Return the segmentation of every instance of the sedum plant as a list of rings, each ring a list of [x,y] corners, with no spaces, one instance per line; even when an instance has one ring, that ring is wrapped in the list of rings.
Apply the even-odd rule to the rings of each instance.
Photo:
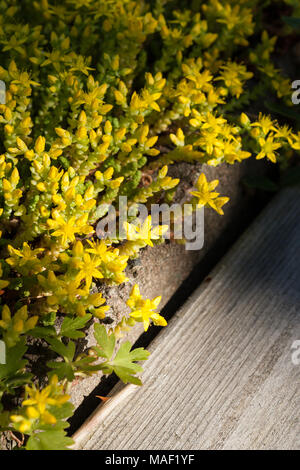
[[[148,204],[163,199],[170,203],[180,180],[168,177],[168,166],[180,161],[205,163],[214,166],[226,163],[231,165],[252,157],[282,163],[291,155],[291,149],[300,151],[300,134],[262,113],[256,115],[247,111],[252,103],[257,103],[267,92],[291,105],[291,82],[271,61],[277,40],[267,32],[263,13],[271,2],[254,0],[147,0],[65,0],[57,2],[53,0],[0,0],[0,78],[6,85],[5,104],[0,104],[0,202],[1,254],[0,273],[1,305],[0,336],[7,348],[7,362],[0,365],[0,430],[23,433],[25,449],[66,449],[73,441],[66,436],[67,418],[73,414],[68,392],[73,380],[101,372],[105,375],[115,372],[122,381],[141,385],[138,375],[143,368],[135,362],[147,360],[148,354],[143,348],[133,349],[128,341],[117,348],[117,339],[138,322],[142,322],[146,331],[150,324],[165,326],[167,321],[157,312],[161,298],[143,299],[136,284],[127,302],[129,310],[115,327],[108,329],[101,323],[110,307],[97,289],[101,284],[118,285],[128,281],[126,270],[129,259],[137,256],[145,246],[161,242],[166,226],[153,226],[150,216],[139,226],[134,219],[122,227],[128,233],[126,242],[118,233],[113,239],[98,240],[95,229],[97,222],[106,216],[108,203],[118,208],[119,196],[126,196],[129,208],[139,203]],[[209,182],[202,173],[189,200],[193,208],[209,207],[221,215],[228,198],[217,193],[218,180]],[[29,342],[35,339],[49,349],[51,357],[41,378],[34,374],[27,350]],[[93,322],[96,345],[78,354],[75,341],[85,337],[85,330]],[[285,0],[292,14],[299,14],[298,0]]]

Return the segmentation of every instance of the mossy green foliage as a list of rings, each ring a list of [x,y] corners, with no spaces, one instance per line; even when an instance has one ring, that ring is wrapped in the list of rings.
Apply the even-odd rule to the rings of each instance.
[[[266,93],[284,99],[286,106],[291,104],[291,82],[271,63],[277,40],[264,30],[263,11],[271,2],[254,0],[193,1],[173,0],[66,0],[62,1],[0,0],[0,78],[6,84],[6,103],[0,106],[0,197],[1,259],[0,269],[1,309],[0,334],[7,347],[7,363],[0,366],[0,425],[2,430],[15,430],[26,435],[25,445],[29,449],[59,449],[68,447],[72,441],[65,436],[66,420],[73,412],[67,391],[73,380],[101,371],[105,374],[115,372],[124,382],[141,383],[136,375],[143,369],[135,362],[147,359],[148,353],[142,349],[131,350],[130,342],[125,343],[115,352],[116,339],[138,321],[148,329],[150,322],[163,326],[167,323],[156,310],[161,298],[144,299],[135,285],[127,302],[129,310],[115,328],[108,330],[99,323],[109,309],[105,299],[94,289],[95,283],[120,284],[128,280],[125,272],[128,260],[147,245],[160,242],[165,227],[152,227],[150,217],[139,227],[130,223],[125,226],[129,239],[97,240],[94,224],[107,214],[104,203],[118,206],[118,196],[128,196],[128,207],[140,202],[147,204],[163,199],[171,200],[179,181],[168,176],[168,165],[181,161],[206,163],[215,166],[225,163],[234,164],[250,157],[265,158],[273,162],[287,160],[293,150],[300,151],[300,135],[263,114],[250,119],[246,113],[250,104]],[[193,207],[210,207],[221,215],[228,199],[215,192],[219,180],[208,182],[202,173],[189,197]],[[47,362],[48,377],[33,377],[26,353],[28,337],[41,339],[52,351],[53,360]],[[85,336],[84,330],[93,320],[97,346],[77,353],[76,340]],[[19,396],[20,407],[13,410],[5,406],[5,396]],[[297,16],[298,1],[287,0]]]

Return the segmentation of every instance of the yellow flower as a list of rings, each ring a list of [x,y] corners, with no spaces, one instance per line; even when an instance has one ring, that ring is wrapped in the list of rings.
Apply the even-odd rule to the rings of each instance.
[[[240,162],[247,158],[251,157],[251,153],[249,152],[244,151],[239,148],[239,143],[237,146],[236,142],[231,142],[227,141],[224,145],[224,158],[226,162],[230,164],[234,164],[236,161]]]
[[[198,145],[205,150],[208,155],[212,155],[214,153],[215,155],[222,154],[222,150],[224,146],[224,145],[223,141],[218,138],[218,130],[213,129],[207,130],[205,129],[202,133],[200,138],[195,142],[195,145]]]
[[[150,94],[148,90],[144,89],[142,93],[142,96],[143,104],[147,106],[144,107],[149,107],[156,111],[160,112],[160,108],[156,101],[160,98],[161,94],[162,93],[156,93]]]
[[[220,194],[212,191],[218,186],[219,182],[219,180],[214,180],[210,182],[208,182],[204,173],[202,173],[199,177],[196,184],[198,191],[194,191],[190,193],[199,199],[197,204],[200,208],[201,207],[207,204],[217,197]]]
[[[268,116],[262,115],[260,112],[258,121],[251,124],[251,126],[256,127],[260,127],[265,135],[266,135],[271,131],[276,131],[276,126],[275,128],[276,121],[271,120],[270,116]]]
[[[29,243],[24,242],[23,245],[22,252],[21,250],[17,250],[13,247],[10,245],[8,245],[8,249],[11,254],[14,254],[18,256],[23,259],[24,264],[25,262],[35,260],[37,255],[46,250],[43,248],[35,248],[33,251],[28,244]],[[7,263],[10,258],[9,257],[6,261]]]
[[[41,261],[38,256],[40,253],[44,252],[44,248],[31,249],[27,242],[24,242],[22,248],[16,249],[10,245],[8,245],[8,250],[11,256],[5,260],[9,265],[15,268],[19,269],[20,272],[25,274],[41,272],[44,268],[45,262],[47,260]]]
[[[51,236],[57,237],[61,237],[63,246],[68,242],[75,242],[75,233],[91,233],[94,231],[93,227],[86,224],[87,214],[85,216],[78,219],[73,215],[69,220],[65,220],[62,216],[59,215],[52,219],[48,219],[47,224],[50,228],[50,229],[55,229]]]
[[[58,385],[58,377],[54,375],[51,379],[49,385],[44,388],[45,389],[39,390],[35,385],[25,387],[25,393],[26,397],[22,403],[22,407],[24,410],[24,414],[12,415],[10,417],[16,428],[23,433],[28,433],[33,427],[36,421],[39,420],[44,424],[56,424],[57,421],[55,416],[49,411],[49,407],[54,406],[58,407],[67,402],[70,398],[70,396],[64,393],[62,385]]]
[[[293,149],[298,150],[300,150],[300,133],[299,131],[297,135],[293,135],[293,140],[292,145],[291,145]]]
[[[261,138],[259,139],[259,143],[261,147],[261,151],[259,153],[256,157],[256,159],[261,159],[265,157],[266,157],[271,161],[276,164],[276,157],[275,150],[276,150],[281,147],[281,144],[277,142],[278,143],[274,142],[274,134],[270,134],[267,138],[268,139]]]
[[[131,309],[130,317],[139,322],[143,322],[145,331],[147,331],[150,324],[151,319],[155,325],[162,326],[166,326],[167,324],[166,320],[158,313],[154,311],[158,306],[161,300],[161,296],[156,297],[152,300],[148,299],[143,299],[140,293],[139,286],[135,284],[132,290],[129,298],[127,304]]]
[[[33,422],[25,417],[21,415],[11,415],[10,417],[15,426],[19,431],[20,432],[25,434],[29,432],[30,432],[31,428],[32,428]]]
[[[207,113],[207,115],[203,117],[204,124],[202,125],[202,129],[212,129],[216,130],[219,127],[224,125],[225,122],[226,124],[226,119],[219,117],[215,116],[211,113]]]
[[[198,207],[203,207],[206,205],[208,205],[221,215],[223,215],[222,206],[228,202],[229,198],[225,197],[219,198],[219,193],[213,191],[219,185],[219,180],[214,180],[210,182],[207,181],[206,177],[203,172],[199,177],[196,185],[197,191],[193,191],[190,193],[198,199],[197,204]]]
[[[71,280],[65,281],[60,281],[57,291],[55,292],[55,296],[59,296],[58,297],[62,296],[69,300],[71,302],[75,302],[77,297],[80,296],[86,295],[86,291],[82,289],[78,289],[78,288],[80,284],[80,279],[76,279],[72,281]]]
[[[56,219],[54,224],[52,224],[52,219],[49,219],[47,222],[50,227],[53,228],[55,227],[56,229],[53,233],[52,231],[52,236],[58,237],[62,237],[62,244],[65,245],[68,241],[72,242],[75,241],[75,233],[77,232],[77,228],[75,224],[76,219],[75,216],[71,217],[68,221],[65,221],[63,217],[62,218],[61,216]]]
[[[223,80],[226,86],[236,98],[239,98],[243,90],[243,82],[252,78],[253,74],[252,72],[248,72],[244,65],[233,62],[229,62],[228,64],[221,67],[222,71],[220,75],[216,80]]]
[[[63,392],[63,386],[58,384],[58,378],[54,375],[51,379],[49,385],[40,391],[33,385],[32,387],[26,386],[25,388],[25,392],[28,398],[23,401],[22,406],[36,406],[40,413],[44,412],[47,406],[57,406],[61,405],[65,403],[70,399],[69,395],[65,395]]]
[[[218,197],[214,202],[215,206],[214,208],[219,215],[224,215],[224,210],[223,212],[222,208],[229,200],[229,198],[227,197]]]
[[[86,250],[89,253],[97,255],[101,257],[102,257],[106,254],[107,250],[107,246],[104,240],[102,240],[99,242],[98,242],[87,240],[88,244],[92,247]]]
[[[282,127],[278,127],[278,129],[276,129],[276,138],[284,139],[285,140],[292,146],[293,142],[293,137],[294,137],[291,129],[290,129],[288,125],[283,125]]]
[[[89,289],[93,278],[97,278],[99,279],[104,277],[102,273],[99,269],[97,269],[101,263],[101,259],[94,257],[93,258],[87,253],[86,252],[83,256],[83,260],[81,263],[80,261],[78,266],[80,270],[78,274],[77,275],[77,279],[82,280],[84,279],[86,283],[86,289]]]
[[[138,225],[131,224],[127,222],[124,222],[124,228],[126,232],[127,239],[131,241],[135,241],[140,240],[149,246],[153,246],[152,240],[158,240],[168,230],[168,226],[164,225],[152,227],[151,215],[149,215],[142,224]]]

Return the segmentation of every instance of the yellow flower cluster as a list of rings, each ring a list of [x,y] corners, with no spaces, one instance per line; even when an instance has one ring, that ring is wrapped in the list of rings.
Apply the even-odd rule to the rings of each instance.
[[[51,311],[58,310],[67,314],[72,314],[84,316],[88,310],[98,318],[104,318],[106,312],[110,307],[101,305],[106,302],[101,293],[90,293],[90,289],[93,279],[102,279],[109,283],[115,283],[119,284],[127,280],[124,271],[127,265],[128,256],[119,256],[119,249],[107,246],[104,241],[96,242],[89,241],[85,249],[81,241],[77,241],[69,253],[64,252],[60,254],[55,264],[51,265],[46,278],[43,274],[38,276],[38,282],[40,286],[40,295],[44,300],[45,303],[39,303],[39,311],[43,308],[47,311],[51,308]],[[58,268],[64,274],[56,275],[52,269]]]
[[[293,149],[297,150],[297,141],[299,137],[286,125],[280,126],[276,120],[272,120],[270,116],[264,115],[260,113],[257,121],[251,123],[248,117],[243,113],[240,120],[243,126],[249,130],[252,128],[250,135],[255,141],[254,147],[257,152],[256,159],[266,158],[275,164],[280,156],[276,150],[282,148],[286,150],[293,148]]]
[[[22,414],[12,414],[11,419],[18,431],[28,434],[34,427],[37,421],[46,425],[56,425],[57,419],[53,413],[51,413],[53,407],[60,407],[69,400],[70,396],[64,393],[62,386],[58,384],[57,376],[54,375],[51,379],[49,385],[40,390],[35,386],[25,386],[25,399],[22,403]]]

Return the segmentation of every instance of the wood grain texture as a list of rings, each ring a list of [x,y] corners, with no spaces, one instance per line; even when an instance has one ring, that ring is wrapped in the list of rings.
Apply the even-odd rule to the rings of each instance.
[[[117,396],[98,408],[91,419],[75,434],[76,448],[121,450],[128,449],[172,450],[179,449],[299,449],[299,381],[300,365],[294,365],[291,358],[293,341],[300,339],[299,317],[300,299],[300,189],[288,189],[278,195],[211,274],[211,281],[203,283],[181,310],[173,317],[168,327],[161,332],[149,348],[152,353],[143,373],[143,387],[127,386]]]

